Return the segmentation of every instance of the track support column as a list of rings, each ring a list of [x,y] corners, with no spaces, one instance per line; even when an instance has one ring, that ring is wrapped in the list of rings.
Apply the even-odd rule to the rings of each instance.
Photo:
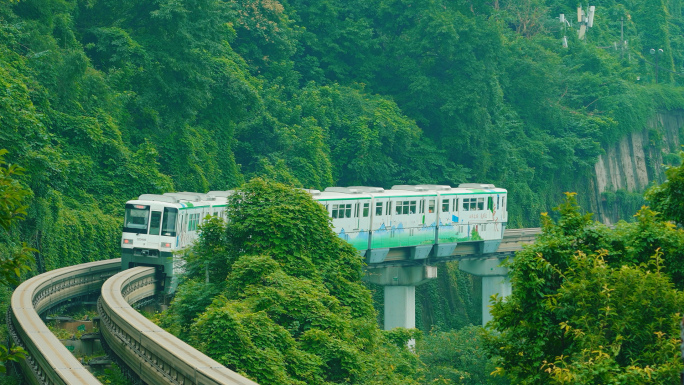
[[[512,293],[512,286],[508,274],[508,268],[500,266],[503,259],[495,258],[490,258],[486,259],[475,259],[459,261],[459,268],[463,271],[477,276],[482,277],[482,325],[485,326],[492,318],[490,311],[490,300],[491,296],[496,294],[505,298]]]
[[[396,327],[411,328],[415,328],[415,286],[384,286],[384,330],[390,330]]]
[[[390,330],[396,327],[411,328],[415,328],[415,287],[437,277],[437,267],[424,265],[417,266],[407,266],[403,267],[397,266],[390,267],[368,268],[365,278],[369,282],[384,286],[384,330]]]

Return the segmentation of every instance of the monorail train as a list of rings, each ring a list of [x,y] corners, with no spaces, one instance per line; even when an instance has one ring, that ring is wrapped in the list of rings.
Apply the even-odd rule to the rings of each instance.
[[[368,186],[328,187],[324,191],[306,190],[325,207],[332,220],[334,230],[340,237],[353,245],[371,263],[382,263],[391,248],[409,248],[410,258],[415,259],[449,256],[459,242],[482,242],[484,252],[495,251],[502,238],[507,220],[507,191],[490,184],[461,184],[456,188],[446,185],[397,185],[388,190]],[[166,292],[174,292],[176,284],[174,270],[179,268],[178,261],[174,262],[174,256],[191,244],[197,237],[198,225],[208,216],[226,217],[226,202],[232,191],[211,191],[205,194],[188,192],[168,193],[162,195],[146,194],[126,203],[122,243],[122,269],[140,265],[161,267],[166,276]]]

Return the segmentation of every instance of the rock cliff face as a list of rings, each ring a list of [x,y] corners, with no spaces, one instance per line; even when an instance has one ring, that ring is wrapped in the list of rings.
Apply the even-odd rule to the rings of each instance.
[[[588,187],[589,205],[588,210],[595,213],[595,219],[607,224],[614,223],[621,219],[628,220],[644,202],[641,195],[652,182],[659,183],[664,180],[665,164],[674,164],[678,158],[677,154],[681,149],[680,145],[684,131],[684,110],[660,112],[650,120],[646,128],[641,131],[632,133],[622,138],[619,142],[604,148],[605,154],[600,156],[595,166],[594,176]]]

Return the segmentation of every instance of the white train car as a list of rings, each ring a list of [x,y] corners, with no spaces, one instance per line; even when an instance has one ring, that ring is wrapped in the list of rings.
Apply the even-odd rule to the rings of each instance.
[[[313,193],[313,198],[323,204],[331,217],[335,232],[343,239],[349,242],[363,254],[368,254],[368,263],[382,263],[390,248],[410,247],[412,258],[421,259],[430,256],[443,257],[451,254],[457,244],[463,242],[483,242],[482,252],[494,252],[502,239],[507,219],[507,191],[488,184],[462,184],[455,188],[445,185],[397,185],[388,190],[375,187],[357,186],[328,188],[323,192]]]
[[[449,257],[459,242],[481,242],[483,253],[495,252],[502,238],[507,220],[507,191],[489,184],[462,184],[455,188],[445,185],[397,185],[388,190],[369,186],[329,187],[325,191],[307,190],[326,209],[338,236],[352,244],[371,263],[382,263],[391,248],[409,248],[411,259]],[[213,191],[205,194],[184,192],[159,195],[145,194],[126,203],[122,242],[122,269],[138,266],[160,266],[166,276],[165,285],[167,292],[174,292],[176,284],[175,275],[181,267],[176,255],[195,241],[199,224],[209,215],[226,218],[227,198],[233,191]]]
[[[160,266],[165,276],[164,285],[167,292],[173,292],[177,286],[176,273],[183,267],[178,257],[178,251],[183,250],[197,239],[197,228],[208,215],[225,218],[227,198],[233,191],[212,191],[206,194],[189,192],[167,193],[162,195],[152,194],[143,194],[139,198],[126,202],[123,231],[121,242],[122,257],[121,262],[122,270],[137,266]]]

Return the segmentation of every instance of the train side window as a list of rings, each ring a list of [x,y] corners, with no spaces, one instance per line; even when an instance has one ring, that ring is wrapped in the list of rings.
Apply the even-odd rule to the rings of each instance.
[[[164,212],[162,224],[161,232],[163,236],[176,236],[176,222],[178,215],[178,210],[175,208],[170,208],[166,207],[168,208],[164,208]],[[219,212],[220,216],[224,212]]]
[[[478,199],[482,199],[483,200],[483,198],[464,198],[463,201],[463,210],[466,211],[473,211],[478,210]],[[484,201],[482,201],[482,205],[483,203]]]
[[[383,211],[383,203],[381,202],[376,202],[376,206],[375,213],[376,216],[381,216]]]
[[[477,198],[477,210],[484,210],[484,198]]]
[[[417,201],[401,201],[395,203],[395,214],[400,215],[415,214],[416,210]]]
[[[364,203],[363,206],[363,210],[362,214],[364,218],[369,216],[370,207],[370,203]]]
[[[333,204],[332,214],[332,218],[334,219],[341,218],[351,218],[352,216],[352,204]]]
[[[454,198],[452,203],[453,211],[458,211],[459,206],[459,202],[458,198]]]
[[[434,213],[435,211],[435,201],[434,199],[430,199],[428,203],[428,212],[430,213]]]
[[[492,198],[491,196],[487,198],[487,209],[490,210],[494,210],[494,206],[493,197]]]
[[[354,205],[354,217],[357,218],[359,217],[359,204],[357,203],[355,204]]]
[[[425,211],[425,202],[424,200],[420,200],[419,213],[423,214]]]
[[[391,209],[392,203],[393,202],[389,201],[387,203],[385,214],[387,216],[391,215]]]
[[[442,202],[442,212],[449,212],[449,199],[443,199]]]

